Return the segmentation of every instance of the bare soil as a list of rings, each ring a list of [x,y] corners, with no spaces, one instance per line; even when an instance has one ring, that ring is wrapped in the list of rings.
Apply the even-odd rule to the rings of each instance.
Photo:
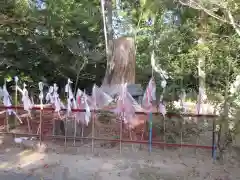
[[[0,171],[20,173],[42,177],[42,179],[63,180],[118,180],[122,179],[129,180],[212,180],[235,180],[240,179],[239,162],[236,151],[231,152],[225,160],[224,165],[214,161],[211,158],[211,151],[207,150],[200,150],[183,148],[173,149],[154,149],[150,155],[147,151],[147,147],[143,146],[142,150],[139,150],[139,145],[132,146],[124,144],[122,147],[122,152],[119,151],[119,145],[111,149],[103,148],[94,148],[93,154],[91,151],[91,143],[82,144],[78,142],[77,147],[72,147],[73,142],[68,140],[67,144],[68,148],[64,148],[63,142],[54,143],[50,142],[46,142],[47,151],[42,153],[20,147],[16,147],[16,144],[6,143],[1,145],[0,152]],[[9,138],[7,142],[11,142]]]

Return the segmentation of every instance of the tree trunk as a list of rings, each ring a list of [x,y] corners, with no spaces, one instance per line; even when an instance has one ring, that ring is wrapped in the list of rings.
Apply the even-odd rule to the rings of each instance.
[[[199,90],[198,103],[200,103],[200,107],[205,100],[207,100],[206,92],[205,81],[205,57],[204,53],[201,53],[198,58],[198,68],[199,86]],[[206,14],[204,12],[200,12],[200,18],[199,22],[201,27],[200,30],[201,28],[200,38],[198,40],[198,46],[204,46],[205,42],[204,31],[206,27]],[[198,113],[202,113],[202,108],[200,108]]]
[[[107,23],[107,56],[107,65],[106,72],[102,85],[106,85],[110,86],[116,84],[120,84],[125,82],[130,83],[135,83],[135,50],[134,39],[129,37],[122,37],[115,39],[113,37],[114,32],[113,27],[113,15],[112,0],[106,0],[105,3],[105,8],[107,12],[107,17],[106,15]]]
[[[113,39],[113,32],[114,34],[113,29],[113,11],[112,4],[112,0],[108,0],[106,1],[105,2],[105,7],[107,11],[107,18],[106,16],[107,22],[107,28],[108,30],[107,35],[108,41],[112,41]]]
[[[107,62],[107,67],[106,72],[102,85],[106,85],[111,86],[111,85],[120,84],[125,82],[130,83],[135,83],[135,48],[134,39],[130,37],[120,37],[120,38],[113,40],[112,47],[112,56],[108,63]]]

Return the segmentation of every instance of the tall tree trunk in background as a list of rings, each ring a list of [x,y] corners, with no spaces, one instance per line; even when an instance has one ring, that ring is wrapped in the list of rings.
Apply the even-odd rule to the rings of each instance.
[[[135,48],[134,39],[130,37],[122,37],[115,39],[113,39],[114,30],[113,27],[113,11],[112,2],[111,0],[107,0],[105,3],[105,7],[107,11],[107,14],[106,19],[107,17],[108,36],[107,65],[105,76],[102,85],[106,85],[110,86],[116,84],[120,84],[124,82],[131,83],[135,83]]]
[[[113,39],[113,33],[114,35],[113,28],[113,11],[112,4],[112,0],[106,0],[105,3],[105,8],[107,12],[106,18],[107,20],[107,28],[108,30],[107,35],[108,43],[112,43],[111,42]]]
[[[204,53],[201,53],[198,58],[198,67],[199,85],[199,94],[198,101],[201,105],[207,98],[206,93],[206,88],[205,81],[206,77],[205,70],[205,58],[206,58]],[[200,28],[200,38],[198,40],[198,46],[201,48],[205,43],[205,36],[204,32],[206,27],[206,21],[205,19],[207,18],[205,13],[201,11],[200,14],[200,18],[199,22],[201,27]],[[201,109],[200,112],[198,113],[201,113]]]
[[[134,39],[131,37],[120,37],[120,38],[113,40],[112,58],[110,59],[107,67],[105,76],[103,81],[103,85],[108,85],[110,86],[116,84],[120,84],[125,82],[130,83],[135,83],[135,48]]]

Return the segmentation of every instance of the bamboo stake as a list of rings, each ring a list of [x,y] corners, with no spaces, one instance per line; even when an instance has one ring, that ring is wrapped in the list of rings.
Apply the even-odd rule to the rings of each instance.
[[[214,118],[212,126],[213,126],[212,129],[212,156],[214,163],[216,159],[216,140],[215,133],[216,129],[215,131],[216,122],[215,124],[215,118]]]
[[[52,134],[54,137],[55,133],[55,128],[56,130],[55,123],[56,119],[54,118],[54,114],[53,117],[53,121],[52,119],[53,123]]]
[[[29,117],[27,116],[28,129],[28,132],[31,133],[30,122],[29,121]]]
[[[96,118],[95,120],[96,116],[96,113],[95,115],[96,111],[94,109],[93,113],[92,124],[92,154],[94,151],[94,141],[95,131],[94,133],[95,129],[95,122]]]
[[[132,138],[132,128],[131,130],[129,126],[129,132],[130,140],[134,140]],[[132,143],[132,149],[134,152],[134,145]]]
[[[147,126],[146,122],[147,124],[147,120],[145,120],[144,123],[144,125],[141,136],[141,142],[143,140],[144,134]],[[140,144],[139,149],[142,149],[142,144]]]
[[[182,150],[183,138],[183,122],[181,125],[181,133],[180,137],[181,135],[180,140],[180,145],[181,143],[180,151],[182,154]]]
[[[84,125],[82,125],[81,130],[81,137],[83,138],[84,135]],[[83,145],[83,140],[82,138],[82,142],[81,142]]]
[[[121,126],[123,126],[124,112],[122,112],[122,115],[120,125],[120,155],[122,152],[122,131],[123,127]]]
[[[39,83],[40,96],[39,94],[40,102],[40,146],[42,142],[42,125],[43,121],[42,123],[43,118],[42,120],[43,108],[43,84],[44,83],[40,82]]]
[[[76,118],[74,118],[74,144],[72,145],[76,146],[76,137],[77,127]]]
[[[15,81],[15,106],[17,107],[18,105],[18,101],[17,103],[18,99],[18,92],[17,88],[18,84],[18,78],[16,75],[14,79]],[[17,117],[15,115],[14,123],[16,129],[17,126]],[[16,107],[15,109],[16,115],[17,113],[17,109]]]
[[[165,150],[166,137],[165,133],[166,129],[165,118],[165,116],[163,116],[163,125],[164,133],[163,131],[164,144],[164,152]]]
[[[69,116],[70,118],[70,113],[68,108],[67,110],[67,115],[65,117],[65,127],[64,125],[65,129],[65,134],[64,135],[65,139],[64,137],[65,141],[64,139],[64,146],[66,150],[67,144],[67,135],[68,131],[67,133],[68,127],[67,129],[68,123],[68,121],[67,123]],[[68,79],[67,87],[67,91],[64,92],[67,92],[67,103],[69,109],[70,103],[69,105],[70,101],[70,89],[71,91],[70,86],[71,81],[72,80]]]
[[[40,146],[42,142],[42,114],[43,106],[41,104],[40,117]]]
[[[64,141],[64,146],[66,150],[67,144],[67,125],[68,115],[65,117],[65,128]],[[68,114],[70,113],[66,113]]]
[[[152,120],[153,116],[152,118],[152,112],[150,112],[149,115],[149,155],[151,155],[152,149],[152,122],[153,124]]]
[[[9,115],[7,110],[6,112],[5,125],[6,131],[9,132]]]

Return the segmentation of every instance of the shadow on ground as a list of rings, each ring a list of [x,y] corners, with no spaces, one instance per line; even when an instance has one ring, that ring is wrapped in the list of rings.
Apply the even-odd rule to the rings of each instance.
[[[51,180],[49,179],[45,179],[44,177],[44,179],[40,176],[32,175],[23,173],[19,173],[8,171],[0,171],[0,179],[5,180],[9,179],[10,180]]]
[[[176,180],[174,179],[183,180],[203,180],[215,180],[220,178],[224,180],[234,180],[240,178],[239,167],[240,164],[236,161],[232,161],[232,163],[226,162],[223,166],[213,162],[211,158],[211,151],[205,151],[189,149],[154,149],[150,156],[145,146],[140,150],[123,144],[121,155],[119,152],[119,147],[109,149],[99,148],[95,148],[93,154],[91,151],[91,145],[86,144],[86,146],[76,147],[70,147],[70,143],[66,148],[51,143],[47,144],[48,152],[38,152],[28,149],[23,149],[12,145],[0,145],[0,180],[10,179],[13,180],[94,180],[104,180],[108,179],[115,180],[119,180],[123,179],[128,180]]]

